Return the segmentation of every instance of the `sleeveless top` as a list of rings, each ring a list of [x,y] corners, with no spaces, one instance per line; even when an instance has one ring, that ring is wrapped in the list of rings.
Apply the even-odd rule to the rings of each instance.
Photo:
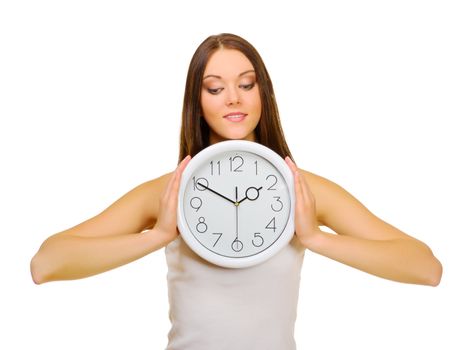
[[[167,280],[170,311],[169,315],[172,326],[169,332],[167,350],[292,350],[296,348],[294,334],[301,270],[305,249],[295,236],[290,243],[278,253],[263,263],[248,268],[230,269],[217,266],[202,259],[189,248],[180,236],[166,247],[165,251],[168,268]]]

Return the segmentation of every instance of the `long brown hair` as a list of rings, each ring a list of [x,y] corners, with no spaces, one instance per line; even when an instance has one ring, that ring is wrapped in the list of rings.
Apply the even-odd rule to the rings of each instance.
[[[214,51],[221,48],[236,49],[245,55],[254,67],[262,105],[260,121],[255,129],[256,141],[278,153],[283,159],[287,156],[293,159],[285,139],[280,120],[277,105],[271,80],[261,57],[255,48],[243,38],[232,34],[223,33],[211,36],[202,42],[193,55],[188,70],[183,104],[180,143],[179,162],[188,154],[193,156],[209,145],[209,127],[202,115],[202,109],[200,100],[203,75],[208,61]]]

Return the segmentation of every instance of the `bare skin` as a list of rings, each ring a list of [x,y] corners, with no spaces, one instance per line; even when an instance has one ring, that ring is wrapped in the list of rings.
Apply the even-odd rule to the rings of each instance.
[[[439,284],[442,269],[439,262],[425,244],[409,236],[373,215],[357,200],[335,183],[306,171],[299,169],[299,175],[294,172],[296,179],[296,234],[302,244],[310,250],[361,270],[384,278],[401,282],[431,285]],[[165,246],[179,235],[176,225],[176,207],[180,176],[189,159],[181,163],[175,171],[137,187],[125,195],[100,214],[72,228],[52,236],[46,240],[32,260],[31,265],[33,279],[37,284],[51,281],[83,278],[101,273],[136,260]],[[319,229],[320,225],[329,227],[336,231],[337,235],[324,232]],[[287,160],[292,169],[296,169],[294,164]]]
[[[296,234],[302,244],[309,250],[376,276],[400,282],[435,286],[439,284],[442,274],[442,265],[427,245],[378,218],[342,187],[325,178],[298,168],[289,158],[284,159],[295,176],[296,207],[295,212]],[[54,235],[45,240],[31,262],[31,271],[34,282],[38,284],[56,280],[78,279],[98,274],[134,261],[165,246],[179,236],[176,220],[177,198],[181,175],[190,158],[186,157],[174,171],[138,186],[119,199],[100,214],[76,226]],[[210,142],[214,143],[228,139],[242,139],[255,141],[254,130],[260,117],[260,100],[255,74],[250,62],[239,51],[222,49],[214,52],[207,65],[201,99],[205,119],[211,127]],[[233,121],[225,116],[236,113],[244,116],[243,121]],[[330,227],[336,234],[323,232],[319,226]]]
[[[176,210],[177,192],[181,173],[188,162],[189,158],[180,164],[175,171],[138,186],[126,194],[98,215],[76,226],[51,236],[43,243],[31,262],[31,271],[34,282],[38,284],[50,281],[76,279],[87,277],[101,273],[134,261],[165,246],[177,237],[179,233],[176,227]]]
[[[290,159],[285,159],[295,175],[296,203],[296,235],[304,246],[312,251],[368,273],[387,279],[401,282],[437,286],[440,282],[442,274],[442,265],[434,256],[429,247],[422,242],[408,235],[374,215],[360,202],[340,186],[326,179],[304,170],[298,169]],[[333,234],[322,231],[318,226],[326,226],[338,234]]]

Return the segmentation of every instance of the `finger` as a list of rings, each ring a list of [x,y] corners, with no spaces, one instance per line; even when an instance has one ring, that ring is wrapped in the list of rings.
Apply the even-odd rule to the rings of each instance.
[[[296,196],[296,200],[298,205],[297,207],[299,207],[303,205],[305,199],[304,196],[304,192],[302,186],[299,170],[295,170],[294,173],[294,184]]]
[[[176,174],[176,168],[171,175],[170,178],[167,183],[164,191],[163,198],[167,199],[171,191],[170,191],[172,187],[175,180]]]
[[[173,181],[170,187],[170,198],[176,199],[177,194],[178,194],[181,177],[184,170],[188,163],[191,158],[188,154],[182,161],[181,161],[177,168],[175,172]]]
[[[301,189],[303,196],[304,202],[307,204],[311,204],[312,202],[311,194],[310,189],[303,175],[299,173],[299,180]]]
[[[297,168],[296,172],[298,179],[300,189],[303,195],[305,196],[306,192],[306,185],[303,177],[299,170]]]
[[[189,162],[192,156],[188,155],[181,161],[176,170],[176,174],[175,181],[178,185],[181,178],[183,172]]]
[[[299,177],[300,174],[296,165],[291,159],[291,158],[287,156],[285,159],[292,172],[294,177],[294,181],[296,189],[297,190],[301,190],[300,175]],[[301,191],[297,194],[302,195],[302,192]]]
[[[294,174],[297,169],[297,168],[295,164],[291,159],[291,158],[287,156],[285,159],[286,162]]]
[[[303,198],[304,194],[302,190],[300,175],[299,171],[296,165],[289,156],[286,156],[285,160],[292,172],[294,177],[294,184],[297,201],[300,203],[298,204],[302,203]]]
[[[174,186],[175,186],[175,183],[178,179],[178,172],[181,168],[183,165],[187,164],[188,160],[189,160],[188,157],[190,158],[189,154],[188,156],[184,158],[179,164],[175,170],[172,174],[167,184],[163,197],[167,200],[168,200],[171,195],[172,195]]]

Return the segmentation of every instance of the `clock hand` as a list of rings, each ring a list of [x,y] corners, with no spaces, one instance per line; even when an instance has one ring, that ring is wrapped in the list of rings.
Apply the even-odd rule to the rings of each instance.
[[[259,191],[263,188],[262,186],[258,188],[254,187],[248,187],[245,193],[245,197],[237,203],[240,204],[245,200],[248,199],[252,201],[255,200],[259,197]],[[248,191],[251,189],[255,189],[257,192],[256,197],[252,198],[251,199],[248,195]]]
[[[239,207],[238,198],[238,188],[236,185],[235,189],[235,193],[236,201],[235,205],[236,209],[236,238],[238,241],[238,211]]]
[[[198,185],[206,189],[207,189],[217,195],[229,201],[234,204],[236,204],[236,202],[235,202],[230,199],[219,193],[199,182],[197,182]]]
[[[236,200],[235,204],[236,210],[236,237],[234,241],[232,243],[232,249],[236,252],[240,252],[243,248],[243,243],[239,240],[238,227],[238,213],[239,209],[238,194],[238,188],[236,185],[235,190],[235,194]]]

